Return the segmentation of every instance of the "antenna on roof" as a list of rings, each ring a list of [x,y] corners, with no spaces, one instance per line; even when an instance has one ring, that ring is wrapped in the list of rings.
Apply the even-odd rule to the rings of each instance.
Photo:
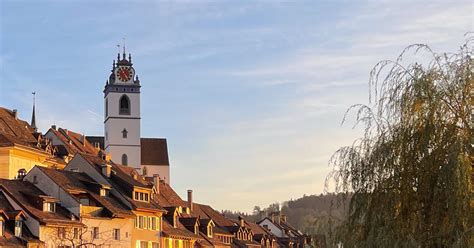
[[[125,44],[125,37],[121,38],[123,39],[123,59],[127,58],[126,57]]]
[[[36,123],[35,112],[35,98],[36,92],[32,92],[33,98],[33,106],[32,115],[31,126],[34,130],[35,134],[37,131]]]

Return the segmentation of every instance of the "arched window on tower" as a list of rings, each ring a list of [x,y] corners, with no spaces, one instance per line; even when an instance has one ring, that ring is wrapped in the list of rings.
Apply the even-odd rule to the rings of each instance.
[[[123,95],[120,99],[119,104],[119,114],[122,115],[130,115],[130,111],[131,107],[130,104],[130,100],[127,95]]]
[[[128,158],[126,154],[123,154],[122,157],[122,165],[128,165]]]

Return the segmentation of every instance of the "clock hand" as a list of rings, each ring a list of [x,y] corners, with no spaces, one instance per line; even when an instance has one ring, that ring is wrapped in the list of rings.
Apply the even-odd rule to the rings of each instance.
[[[120,70],[119,72],[121,77],[124,79],[128,79],[127,78],[126,74],[124,70]]]

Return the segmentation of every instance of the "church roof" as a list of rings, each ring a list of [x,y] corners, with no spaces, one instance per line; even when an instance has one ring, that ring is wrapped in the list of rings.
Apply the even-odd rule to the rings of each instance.
[[[169,166],[169,160],[167,142],[166,138],[141,138],[141,161],[142,165],[154,165]],[[86,138],[92,145],[96,144],[102,149],[104,149],[104,136],[87,136]]]

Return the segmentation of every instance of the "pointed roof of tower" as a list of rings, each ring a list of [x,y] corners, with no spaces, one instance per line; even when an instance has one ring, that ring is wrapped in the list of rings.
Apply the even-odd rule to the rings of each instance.
[[[33,92],[32,91],[33,97],[33,104],[32,115],[31,124],[30,124],[31,126],[34,130],[34,132],[37,132],[36,120],[35,113],[35,94],[37,93]]]

